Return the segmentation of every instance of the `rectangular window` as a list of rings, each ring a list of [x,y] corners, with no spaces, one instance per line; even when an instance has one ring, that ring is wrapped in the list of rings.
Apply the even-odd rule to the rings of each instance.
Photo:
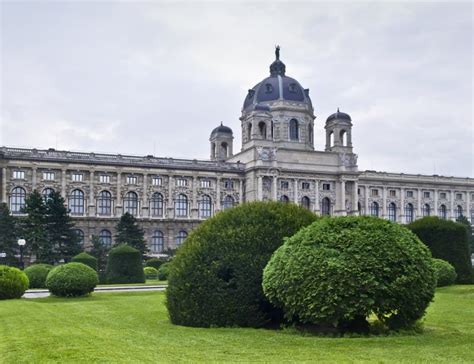
[[[456,200],[462,200],[463,199],[463,195],[459,193],[457,194],[456,195]]]
[[[408,198],[412,198],[413,196],[413,191],[406,191],[406,197]]]
[[[289,182],[287,181],[281,181],[280,183],[281,189],[288,189],[289,187]]]
[[[14,170],[13,173],[13,179],[24,179],[25,177],[25,172],[23,171],[18,170]]]
[[[360,195],[361,194],[361,190],[359,187],[357,190],[357,194]]]
[[[328,191],[331,189],[330,186],[330,184],[328,183],[323,183],[323,190]]]
[[[110,176],[108,175],[100,175],[99,178],[100,183],[110,183]]]
[[[232,189],[234,188],[234,184],[233,180],[229,179],[229,180],[224,181],[224,188],[227,189]]]
[[[310,188],[310,183],[308,182],[302,182],[302,189],[305,190],[309,190]]]
[[[396,190],[390,190],[389,192],[389,196],[392,197],[396,197]]]
[[[379,195],[379,190],[377,189],[372,189],[371,192],[372,197],[378,197]]]
[[[188,182],[186,178],[179,178],[177,179],[176,180],[176,186],[181,187],[186,187]]]
[[[161,186],[162,184],[162,178],[157,176],[156,177],[152,177],[152,185],[155,186]]]
[[[54,172],[43,172],[43,179],[46,180],[54,180],[55,176],[54,177]]]
[[[430,198],[430,192],[428,191],[424,191],[423,195],[425,199],[426,198]]]
[[[201,181],[200,179],[200,184],[201,188],[210,188],[211,186],[211,181],[207,179],[202,179]]]
[[[72,181],[77,182],[82,182],[83,180],[83,174],[81,173],[73,173],[72,176]]]
[[[137,177],[135,176],[127,176],[127,184],[137,184]]]
[[[445,192],[441,192],[440,195],[440,199],[446,199],[446,193]]]

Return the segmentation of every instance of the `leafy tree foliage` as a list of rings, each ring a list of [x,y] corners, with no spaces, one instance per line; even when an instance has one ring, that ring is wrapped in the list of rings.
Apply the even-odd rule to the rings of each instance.
[[[142,255],[139,250],[125,244],[112,248],[109,254],[106,270],[106,277],[107,283],[115,284],[124,283],[145,283],[145,277],[142,260]]]
[[[25,239],[27,243],[25,248],[31,255],[35,257],[37,262],[48,263],[54,263],[53,247],[48,239],[47,224],[47,209],[42,196],[38,191],[35,190],[26,197],[24,212],[28,215],[21,220],[21,236]]]
[[[107,261],[107,256],[110,249],[106,246],[103,243],[97,235],[92,235],[91,244],[92,242],[92,247],[89,253],[96,258],[97,258],[97,268],[100,277],[105,274],[105,272]]]
[[[10,265],[16,264],[15,254],[17,249],[17,244],[16,219],[11,215],[7,203],[0,203],[0,252],[6,253],[6,258],[0,258],[1,262]]]
[[[135,217],[127,212],[128,213],[123,214],[121,218],[118,223],[117,228],[116,245],[126,244],[140,251],[144,256],[148,251],[144,237],[144,232],[139,226]]]
[[[457,222],[462,224],[466,227],[467,231],[467,236],[469,244],[470,249],[470,253],[474,253],[474,232],[472,228],[472,226],[468,219],[463,215],[461,215],[457,220]]]
[[[82,252],[77,255],[73,257],[71,261],[85,264],[97,271],[98,263],[98,259],[93,256],[85,252]]]

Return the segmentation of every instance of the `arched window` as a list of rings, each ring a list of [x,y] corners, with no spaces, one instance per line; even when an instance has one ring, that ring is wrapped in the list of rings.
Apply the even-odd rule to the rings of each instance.
[[[379,204],[375,201],[371,203],[370,208],[370,215],[373,216],[378,217],[379,215]]]
[[[150,205],[151,215],[154,217],[163,217],[164,211],[164,200],[162,194],[161,194],[157,192],[152,195],[152,196],[150,200]]]
[[[176,245],[177,247],[181,245],[187,237],[188,235],[186,231],[182,230],[181,230],[176,237]]]
[[[303,196],[301,200],[301,206],[307,209],[310,209],[310,200],[307,196]]]
[[[262,121],[258,125],[260,136],[263,138],[261,139],[265,139],[267,138],[267,134],[266,123]]]
[[[329,198],[328,197],[324,197],[322,200],[321,207],[321,214],[327,216],[331,215],[331,202]]]
[[[131,191],[125,195],[124,202],[124,212],[136,216],[138,215],[138,196],[135,192]]]
[[[289,203],[289,197],[285,195],[282,195],[280,198],[280,202]]]
[[[211,216],[212,214],[212,202],[211,197],[207,195],[203,195],[200,201],[199,202],[199,217],[202,218],[207,218]]]
[[[289,130],[290,140],[299,140],[299,128],[298,121],[294,119],[291,119],[290,122],[289,126]]]
[[[83,215],[84,213],[84,194],[81,190],[77,189],[76,189],[71,192],[69,199],[69,208],[71,212],[72,215]]]
[[[347,134],[345,130],[341,130],[340,133],[340,141],[342,146],[347,146]]]
[[[459,205],[456,207],[455,214],[456,219],[458,219],[463,216],[463,210],[462,206]]]
[[[396,204],[393,202],[391,202],[388,207],[388,215],[389,221],[395,222],[396,221],[396,217],[397,211]]]
[[[188,199],[186,195],[184,194],[179,194],[176,199],[175,202],[175,216],[178,217],[186,217],[188,214]]]
[[[45,203],[49,200],[52,193],[54,193],[54,189],[50,188],[45,188],[42,192],[43,199]]]
[[[111,247],[112,245],[112,235],[110,231],[106,229],[104,229],[100,231],[99,235],[99,239],[104,246],[107,247]]]
[[[250,123],[248,123],[248,140],[249,142],[252,138],[252,124]]]
[[[104,190],[99,193],[97,201],[97,211],[98,215],[105,216],[110,216],[112,212],[112,196],[110,192]]]
[[[405,208],[405,214],[406,222],[409,223],[413,222],[414,220],[414,209],[413,204],[409,203],[408,203]]]
[[[422,207],[422,216],[425,217],[430,216],[431,212],[431,209],[429,204],[424,204]]]
[[[308,141],[312,146],[313,142],[313,128],[311,124],[308,124]]]
[[[229,195],[228,195],[224,198],[223,205],[223,209],[225,209],[233,207],[235,202],[233,197]]]
[[[229,152],[227,151],[229,151],[228,144],[226,142],[222,142],[221,145],[221,154],[220,156],[227,158],[229,156]]]
[[[154,253],[158,253],[164,250],[164,234],[159,230],[155,230],[157,231],[154,231],[151,241],[151,251]]]
[[[84,232],[80,229],[73,229],[73,231],[76,235],[78,240],[78,242],[82,247],[84,244]]]
[[[444,204],[439,207],[438,216],[442,219],[447,219],[447,209],[445,205]]]
[[[16,187],[11,191],[10,200],[10,210],[12,214],[18,214],[22,213],[22,212],[25,207],[26,192],[24,188],[20,187]]]

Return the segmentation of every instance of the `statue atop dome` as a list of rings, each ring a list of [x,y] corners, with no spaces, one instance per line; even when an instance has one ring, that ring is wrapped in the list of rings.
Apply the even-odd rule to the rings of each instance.
[[[279,60],[280,58],[280,47],[281,46],[277,45],[275,47],[275,52],[276,60]]]

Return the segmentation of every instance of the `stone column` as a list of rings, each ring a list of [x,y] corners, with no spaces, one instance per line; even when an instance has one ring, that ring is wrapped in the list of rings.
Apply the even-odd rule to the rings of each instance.
[[[121,194],[122,180],[121,182],[122,177],[122,173],[121,171],[117,171],[117,187],[116,206],[115,215],[116,217],[120,217],[121,216],[122,202]]]
[[[340,185],[341,191],[341,195],[340,193],[341,198],[340,203],[340,214],[341,216],[345,216],[347,214],[346,209],[346,200],[345,181],[343,180],[342,179]],[[337,199],[337,194],[336,197]]]
[[[422,206],[422,192],[420,188],[418,188],[417,195],[418,198],[417,213],[414,219],[419,218],[422,216],[421,208]]]
[[[451,190],[450,193],[450,215],[447,217],[453,220],[455,220],[454,207],[454,190]]]
[[[296,179],[294,179],[294,202],[295,204],[299,204],[298,197],[298,180]]]
[[[263,197],[263,193],[262,176],[258,176],[257,179],[257,201],[262,201]]]
[[[196,176],[194,174],[192,177],[192,205],[190,213],[190,217],[196,219],[198,218],[198,210],[197,191],[197,186],[198,180]]]
[[[4,167],[2,169],[2,202],[7,203],[8,205],[7,196],[7,169],[8,168]]]
[[[434,212],[433,212],[432,216],[438,216],[438,190],[436,189],[434,189],[434,209],[433,207]]]
[[[240,204],[243,203],[243,184],[244,180],[242,179],[240,179],[239,182],[239,202]]]
[[[359,182],[355,181],[353,183],[353,209],[352,214],[357,216],[359,215],[358,206],[358,183]]]
[[[405,223],[405,219],[404,215],[405,205],[404,198],[405,200],[405,192],[404,188],[401,188],[400,191],[400,223]]]
[[[314,210],[315,212],[319,214],[320,213],[320,209],[319,192],[319,182],[318,180],[314,180],[315,186],[314,201],[315,199]]]
[[[150,217],[149,210],[149,206],[147,197],[148,195],[148,174],[144,172],[143,177],[143,183],[142,202],[141,210],[142,210],[141,216],[144,217]]]
[[[272,199],[275,201],[277,201],[277,195],[278,197],[277,190],[277,176],[273,176],[273,184]]]
[[[173,187],[174,179],[172,175],[169,175],[168,180],[168,201],[167,212],[166,217],[171,218],[169,217],[174,217],[173,210],[174,212],[173,195]]]
[[[369,215],[369,190],[368,185],[365,185],[364,188],[365,207],[365,215]]]
[[[217,177],[216,182],[216,212],[217,212],[221,210],[221,177]]]
[[[471,195],[471,191],[467,190],[466,191],[466,204],[467,202],[465,214],[466,218],[471,222],[472,225],[474,222],[472,221],[471,220],[471,210],[470,206],[471,200],[470,202]]]
[[[37,186],[37,167],[33,167],[32,170],[32,190],[35,190]]]
[[[89,201],[88,216],[95,216],[95,201],[94,182],[94,170],[90,170],[89,192]]]
[[[387,190],[386,186],[383,186],[382,193],[382,217],[385,218],[387,217]]]
[[[61,196],[66,200],[67,200],[66,195],[66,173],[67,171],[64,167],[61,171]]]

